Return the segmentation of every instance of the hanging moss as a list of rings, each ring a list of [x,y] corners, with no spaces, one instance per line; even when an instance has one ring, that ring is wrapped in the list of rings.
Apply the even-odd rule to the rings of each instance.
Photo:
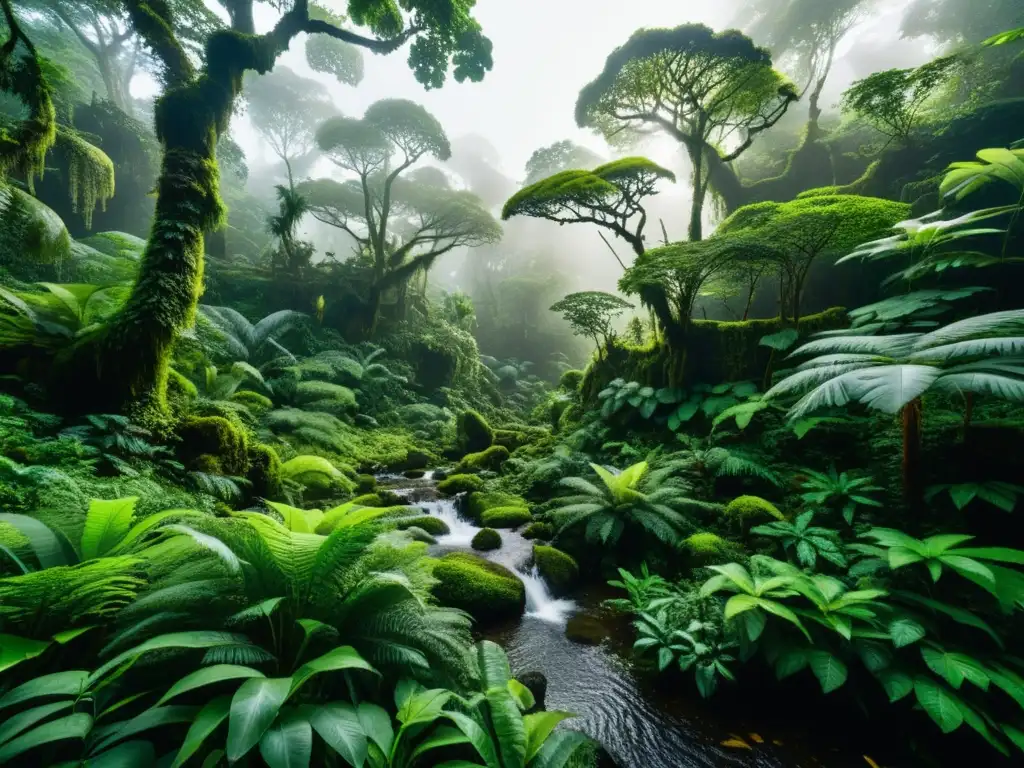
[[[58,146],[63,150],[68,166],[68,177],[67,181],[72,202],[72,211],[81,215],[87,229],[91,229],[93,213],[98,204],[105,211],[107,202],[115,193],[115,171],[113,163],[105,153],[84,139],[73,129],[61,128],[58,134]]]

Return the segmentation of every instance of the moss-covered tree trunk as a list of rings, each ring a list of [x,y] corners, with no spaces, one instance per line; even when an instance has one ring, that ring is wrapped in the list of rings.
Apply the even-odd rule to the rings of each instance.
[[[203,285],[204,233],[219,226],[225,211],[218,195],[219,177],[215,151],[218,137],[227,127],[246,70],[269,71],[292,37],[300,32],[307,14],[306,3],[298,2],[268,35],[254,36],[232,30],[214,33],[206,45],[206,68],[197,73],[173,32],[166,5],[152,6],[142,0],[126,0],[133,25],[164,65],[166,91],[155,106],[155,129],[163,149],[154,219],[135,285],[122,310],[108,324],[63,352],[54,363],[52,384],[67,409],[78,412],[122,412],[133,406],[159,414],[166,411],[165,393],[172,346],[178,334],[192,323]]]

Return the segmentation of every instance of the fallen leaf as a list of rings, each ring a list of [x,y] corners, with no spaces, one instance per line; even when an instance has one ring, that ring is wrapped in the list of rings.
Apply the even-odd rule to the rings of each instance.
[[[726,747],[752,750],[750,745],[740,738],[733,738],[721,742],[722,746]]]
[[[764,739],[760,735],[756,733],[750,733],[749,735],[751,739],[756,743],[760,744],[764,743]]]
[[[866,755],[861,756],[871,768],[880,768],[879,764],[870,757]]]

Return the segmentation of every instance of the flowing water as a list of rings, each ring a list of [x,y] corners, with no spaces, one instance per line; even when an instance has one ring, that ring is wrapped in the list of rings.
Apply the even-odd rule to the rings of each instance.
[[[602,619],[599,595],[583,593],[574,600],[554,598],[535,567],[530,567],[533,544],[514,531],[502,530],[502,548],[481,555],[512,570],[525,584],[527,607],[522,619],[486,633],[505,647],[515,674],[539,671],[548,679],[546,707],[575,713],[576,717],[566,724],[599,740],[620,768],[866,768],[871,765],[861,754],[864,750],[807,749],[817,726],[785,719],[785,713],[771,712],[765,718],[745,718],[737,713],[722,714],[698,698],[694,688],[680,691],[659,690],[629,662],[628,653],[616,653],[612,636],[593,644],[581,644],[566,637],[566,625],[574,615],[586,616],[599,627]],[[439,555],[452,551],[472,551],[470,543],[479,528],[460,516],[455,501],[438,498],[428,477],[394,490],[448,525],[451,533],[438,537],[432,553]],[[878,761],[877,765],[896,768],[896,764]]]

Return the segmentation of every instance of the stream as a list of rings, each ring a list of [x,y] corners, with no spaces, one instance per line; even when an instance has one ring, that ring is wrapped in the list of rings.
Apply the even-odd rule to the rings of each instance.
[[[897,768],[897,763],[869,762],[859,749],[809,748],[810,734],[832,730],[797,717],[796,722],[771,704],[765,718],[748,718],[738,714],[727,717],[700,699],[695,689],[666,691],[654,689],[649,676],[634,668],[627,652],[633,638],[621,636],[618,651],[613,647],[613,628],[599,644],[582,644],[566,637],[566,625],[574,615],[591,616],[590,623],[602,622],[601,598],[610,596],[598,589],[580,591],[573,600],[554,598],[535,568],[526,570],[532,556],[532,543],[515,531],[501,530],[502,548],[479,555],[509,568],[523,581],[526,592],[526,613],[510,625],[489,629],[483,635],[505,646],[514,674],[539,671],[547,678],[546,708],[572,712],[577,716],[565,725],[596,738],[621,768],[854,768]],[[420,480],[381,478],[392,490],[447,524],[451,533],[437,537],[430,553],[440,555],[453,551],[472,551],[471,541],[479,528],[460,516],[454,500],[438,498],[429,474]],[[764,698],[771,702],[771,691],[763,691]]]

